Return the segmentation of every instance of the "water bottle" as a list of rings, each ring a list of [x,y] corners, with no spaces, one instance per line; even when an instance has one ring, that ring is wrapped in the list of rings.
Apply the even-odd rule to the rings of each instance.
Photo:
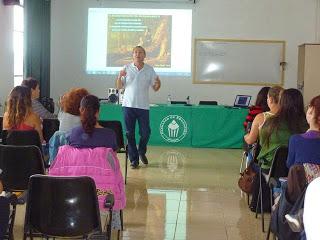
[[[167,105],[171,105],[171,96],[172,95],[168,94],[167,101]]]
[[[190,106],[190,96],[187,96],[186,101],[188,106],[189,104]]]

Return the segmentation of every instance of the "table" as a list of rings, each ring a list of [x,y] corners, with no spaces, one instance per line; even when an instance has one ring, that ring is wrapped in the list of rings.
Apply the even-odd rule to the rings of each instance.
[[[211,106],[201,105],[197,106],[173,105],[164,105],[160,104],[150,106],[150,118],[151,134],[149,142],[150,145],[167,146],[180,146],[195,147],[218,148],[241,148],[243,144],[244,129],[242,124],[248,112],[248,109],[230,108],[222,106]],[[101,103],[99,120],[120,120],[124,126],[122,107],[116,104]],[[138,129],[135,130],[138,138]]]

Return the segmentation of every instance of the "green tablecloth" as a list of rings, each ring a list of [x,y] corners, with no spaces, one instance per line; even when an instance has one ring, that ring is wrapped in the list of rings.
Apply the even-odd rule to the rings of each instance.
[[[247,114],[248,109],[240,109],[226,108],[222,106],[208,106],[160,105],[150,107],[150,116],[151,134],[149,142],[150,145],[175,146],[202,147],[225,148],[241,148],[244,131],[242,124]],[[108,104],[101,104],[100,115],[100,120],[120,120],[124,126],[122,108],[120,105]],[[138,134],[138,128],[136,132]]]

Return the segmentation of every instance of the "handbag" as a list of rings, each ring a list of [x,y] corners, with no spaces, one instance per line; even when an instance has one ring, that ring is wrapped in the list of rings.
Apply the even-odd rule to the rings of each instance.
[[[253,169],[252,164],[250,164],[241,174],[240,172],[240,177],[238,181],[238,185],[241,190],[246,193],[252,193],[253,183],[253,181],[255,177],[257,174]]]

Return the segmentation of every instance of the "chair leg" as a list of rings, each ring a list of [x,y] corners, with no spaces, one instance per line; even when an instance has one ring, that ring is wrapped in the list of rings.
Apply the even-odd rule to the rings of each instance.
[[[259,186],[260,184],[259,188],[261,189],[260,194],[261,192],[260,197],[260,206],[261,214],[262,228],[262,232],[265,232],[264,227],[264,217],[263,202],[263,196],[262,181],[262,171],[260,167]]]
[[[10,218],[9,232],[8,233],[9,240],[14,240],[13,229],[15,220],[16,212],[16,204],[13,204],[12,206],[12,210]]]
[[[125,160],[125,185],[127,182],[127,175],[128,161],[128,150],[126,146]]]
[[[270,187],[270,204],[271,210],[272,212],[273,200],[273,189],[274,188]]]
[[[121,231],[125,230],[124,229],[123,218],[123,210],[120,210],[120,215],[121,227]]]
[[[270,205],[272,209],[273,201],[273,190],[271,185],[270,188]],[[267,234],[266,239],[267,240],[269,240],[270,235],[271,231],[271,218],[270,216],[270,220]]]
[[[258,199],[257,197],[256,208],[256,213],[255,218],[257,218],[258,214],[258,208],[260,200],[261,190],[259,186]]]
[[[243,165],[244,162],[246,157],[246,152],[244,151],[242,155],[242,158],[240,166],[239,172],[242,173]]]
[[[266,238],[266,240],[269,240],[270,235],[271,231],[271,218],[270,220],[268,230]]]
[[[247,194],[247,203],[249,207],[250,204],[250,194]]]
[[[107,234],[106,232],[107,236],[107,239],[110,240],[111,240],[112,223],[112,219],[113,211],[111,208],[109,211],[109,223],[107,229]]]

